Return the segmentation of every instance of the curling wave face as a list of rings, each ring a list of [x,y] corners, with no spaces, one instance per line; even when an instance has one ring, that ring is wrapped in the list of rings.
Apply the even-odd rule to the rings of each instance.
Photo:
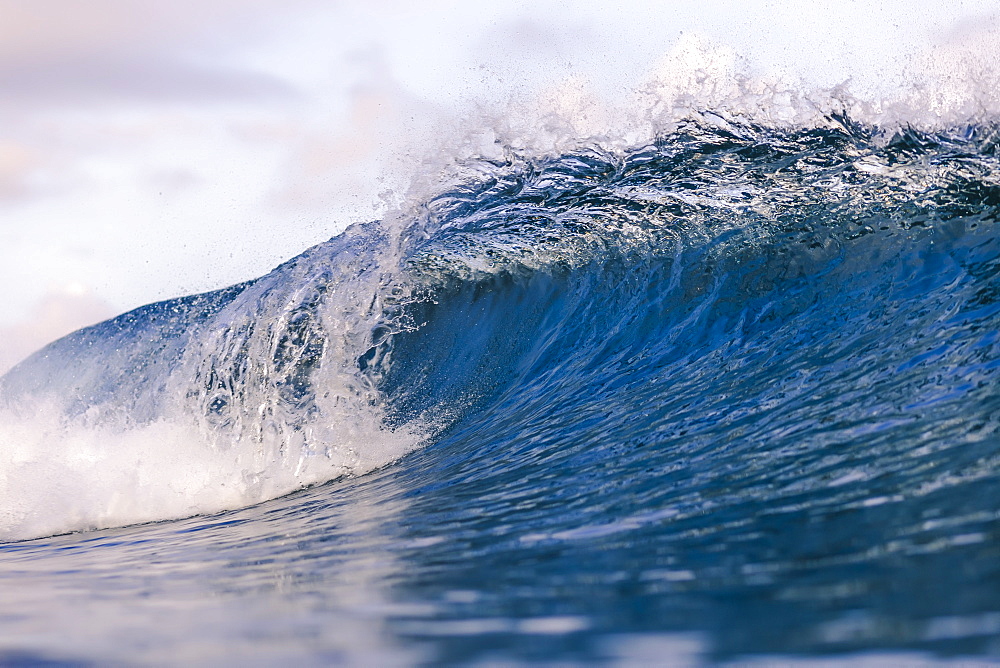
[[[686,123],[648,145],[619,150],[593,145],[567,154],[530,157],[511,151],[502,159],[467,164],[449,190],[385,221],[354,227],[257,280],[213,293],[154,304],[70,335],[29,358],[3,378],[0,462],[0,539],[7,540],[193,515],[245,506],[335,478],[366,473],[425,445],[451,454],[450,465],[464,485],[487,477],[510,494],[550,494],[565,510],[556,526],[536,525],[528,542],[652,528],[668,519],[679,529],[710,513],[716,532],[766,532],[771,518],[792,513],[812,530],[844,530],[835,517],[887,504],[916,523],[929,496],[949,515],[948,503],[997,491],[1000,340],[999,130],[987,123],[931,134],[906,129],[887,133],[834,116],[820,127],[792,130],[719,120]]]

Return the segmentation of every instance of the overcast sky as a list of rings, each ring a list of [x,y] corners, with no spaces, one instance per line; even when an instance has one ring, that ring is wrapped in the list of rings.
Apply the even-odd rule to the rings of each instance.
[[[562,133],[615,135],[650,94],[669,97],[714,76],[711,95],[731,95],[724,81],[737,72],[800,92],[846,84],[851,94],[874,105],[919,90],[922,111],[937,115],[991,105],[981,91],[997,89],[1000,0],[839,2],[681,0],[672,2],[336,2],[312,0],[47,0],[0,0],[0,278],[7,294],[0,302],[0,371],[47,341],[68,331],[151,301],[212,289],[265,273],[277,264],[356,222],[377,217],[403,197],[410,179],[444,158],[476,152],[493,137],[527,144],[543,141],[538,119],[563,118]]]

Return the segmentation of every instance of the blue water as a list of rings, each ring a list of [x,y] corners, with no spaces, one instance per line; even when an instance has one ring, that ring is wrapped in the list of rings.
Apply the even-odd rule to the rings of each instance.
[[[305,664],[540,663],[707,663],[870,659],[884,662],[1000,659],[1000,162],[1000,129],[985,122],[934,134],[905,129],[887,132],[832,116],[823,127],[791,131],[750,124],[691,122],[647,145],[625,149],[593,145],[571,153],[469,163],[441,193],[385,221],[354,227],[257,280],[215,293],[150,306],[59,340],[14,369],[2,380],[3,402],[24,451],[6,460],[4,543],[0,548],[0,662]]]

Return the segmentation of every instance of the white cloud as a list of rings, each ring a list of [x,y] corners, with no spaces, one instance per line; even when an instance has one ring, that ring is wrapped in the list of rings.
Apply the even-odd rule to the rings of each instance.
[[[33,305],[28,318],[15,325],[0,328],[0,375],[30,354],[50,342],[82,327],[94,324],[114,315],[113,309],[105,302],[92,294],[79,284],[71,284],[62,288],[48,292]]]
[[[127,3],[105,0],[81,3],[70,0],[52,0],[42,3],[26,3],[15,0],[0,0],[0,91],[7,104],[51,104],[120,102],[138,99],[159,102],[280,97],[291,93],[291,87],[269,75],[219,62],[226,45],[266,35],[276,27],[270,24],[279,10],[284,11],[311,3],[280,3],[261,0],[241,2],[227,0]]]

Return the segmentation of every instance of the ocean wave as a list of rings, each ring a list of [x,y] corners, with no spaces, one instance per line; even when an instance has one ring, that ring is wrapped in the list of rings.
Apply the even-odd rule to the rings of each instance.
[[[512,486],[560,466],[568,478],[611,459],[629,473],[606,503],[637,515],[669,490],[681,515],[750,502],[773,514],[798,506],[846,508],[920,494],[996,475],[1000,244],[994,228],[1000,208],[1000,128],[983,120],[932,132],[903,127],[885,130],[833,113],[810,127],[787,127],[704,112],[639,146],[593,141],[564,152],[541,154],[507,148],[496,157],[462,162],[448,187],[378,222],[355,226],[254,281],[211,293],[154,304],[68,336],[21,363],[0,381],[3,409],[0,458],[0,539],[9,540],[195,515],[254,504],[303,487],[384,467],[418,448],[461,442],[469,475],[510,472]],[[596,520],[581,510],[580,530]],[[880,480],[878,495],[863,482]]]

